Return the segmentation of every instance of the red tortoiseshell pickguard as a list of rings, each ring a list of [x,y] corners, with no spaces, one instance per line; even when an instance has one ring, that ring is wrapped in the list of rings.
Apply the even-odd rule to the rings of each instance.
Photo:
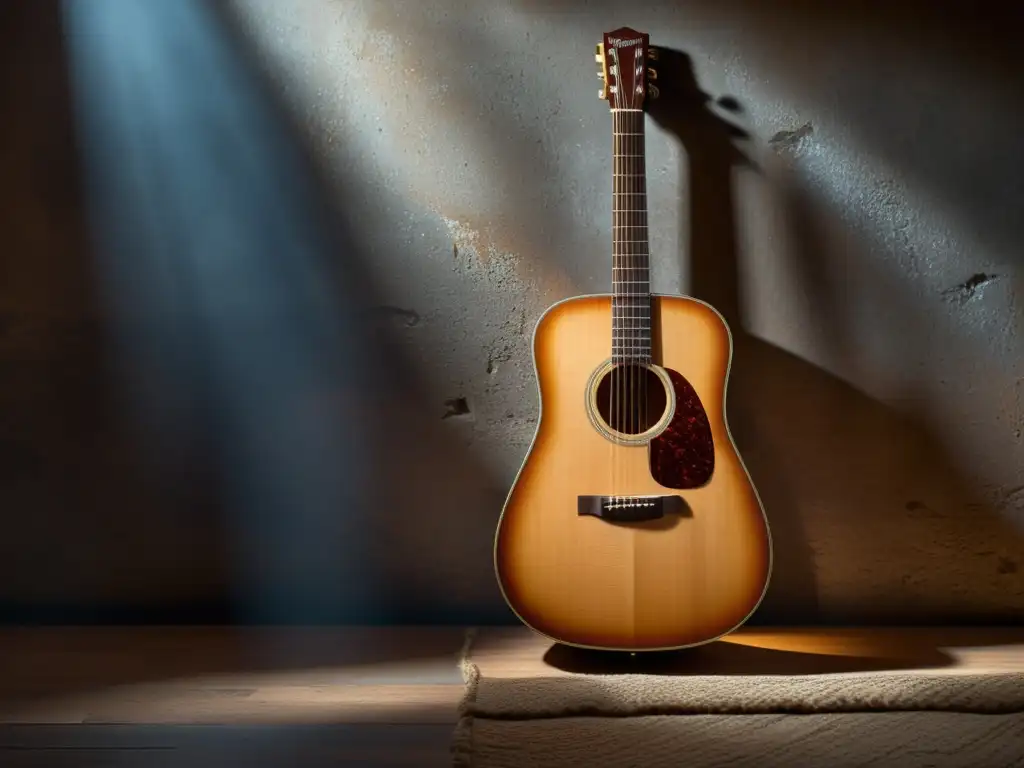
[[[693,489],[708,483],[713,473],[715,456],[713,437],[707,415],[698,395],[688,381],[675,370],[665,369],[671,380],[675,394],[676,403],[674,416],[669,425],[659,436],[650,441],[649,459],[652,476],[662,486],[675,489]]]

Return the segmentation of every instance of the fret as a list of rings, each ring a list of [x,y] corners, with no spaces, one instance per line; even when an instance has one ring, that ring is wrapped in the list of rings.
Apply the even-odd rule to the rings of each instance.
[[[613,250],[612,279],[612,350],[615,361],[632,360],[649,361],[652,314],[649,273],[649,244],[648,240],[644,114],[642,109],[632,114],[619,114],[613,118],[612,219]]]

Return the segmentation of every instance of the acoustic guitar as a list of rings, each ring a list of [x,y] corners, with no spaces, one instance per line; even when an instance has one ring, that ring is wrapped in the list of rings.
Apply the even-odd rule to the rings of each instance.
[[[548,308],[535,326],[532,351],[541,408],[536,433],[502,510],[495,535],[494,568],[505,602],[525,625],[555,641],[577,647],[635,652],[678,649],[708,643],[738,628],[755,612],[768,587],[772,565],[771,533],[760,499],[728,428],[726,403],[733,339],[724,318],[710,305],[694,298],[650,293],[645,160],[645,112],[648,99],[657,97],[657,50],[649,46],[649,35],[625,28],[604,34],[596,56],[604,85],[600,94],[610,105],[612,128],[612,293],[568,298]]]

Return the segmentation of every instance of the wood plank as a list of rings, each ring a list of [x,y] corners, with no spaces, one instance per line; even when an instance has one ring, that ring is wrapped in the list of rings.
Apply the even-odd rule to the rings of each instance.
[[[301,766],[305,768],[335,768],[346,765],[381,766],[387,768],[432,768],[450,765],[451,726],[414,724],[396,725],[362,724],[322,726],[208,726],[114,725],[64,726],[44,725],[0,726],[0,764],[7,768],[189,768],[211,765],[241,765],[257,768]]]
[[[783,629],[745,628],[709,645],[667,654],[624,656],[553,647],[553,642],[522,627],[482,628],[473,642],[471,657],[485,676],[512,678],[567,675],[575,672],[614,673],[633,671],[657,674],[801,674],[824,673],[844,674],[882,672],[896,670],[935,674],[1024,672],[1024,628],[787,628]]]
[[[422,723],[455,723],[457,706],[463,690],[460,685],[310,686],[281,686],[217,690],[175,685],[171,686],[147,685],[13,702],[0,712],[0,724],[28,723],[187,724],[257,724]]]
[[[0,633],[0,723],[413,723],[453,723],[464,685],[456,663],[465,632],[458,628],[278,628],[230,629],[208,628],[101,628],[22,629]]]

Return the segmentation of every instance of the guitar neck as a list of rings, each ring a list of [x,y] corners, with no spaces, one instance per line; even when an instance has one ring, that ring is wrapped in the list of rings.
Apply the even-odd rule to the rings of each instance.
[[[612,109],[613,133],[613,277],[613,342],[612,357],[615,362],[649,363],[651,359],[651,316],[645,158],[645,112],[641,109]]]

